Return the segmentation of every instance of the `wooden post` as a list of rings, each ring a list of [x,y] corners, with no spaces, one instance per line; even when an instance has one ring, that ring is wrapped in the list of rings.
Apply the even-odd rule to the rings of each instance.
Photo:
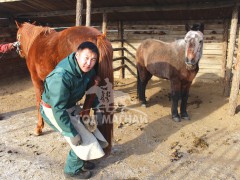
[[[225,20],[223,24],[223,30],[224,28],[223,35],[223,49],[222,62],[221,77],[224,79],[226,71],[226,67],[227,51],[228,35],[228,30],[229,24],[228,20]]]
[[[121,42],[120,43],[120,48],[123,48],[124,47],[124,35],[123,22],[121,21],[119,21],[118,30],[118,36]],[[125,64],[124,60],[125,62],[124,57],[124,49],[122,49],[120,52],[120,57],[122,57],[121,64],[122,67],[120,72],[120,76],[122,79],[125,78],[125,69],[124,64]]]
[[[236,35],[238,19],[238,7],[239,6],[235,5],[233,10],[231,23],[230,34],[230,38],[228,47],[227,62],[226,73],[225,77],[224,94],[225,96],[229,96],[230,90],[230,84],[232,68],[233,60],[233,56],[235,44]]]
[[[91,24],[91,0],[86,0],[86,26],[90,26]]]
[[[234,115],[236,111],[238,95],[239,91],[240,73],[240,29],[239,27],[238,44],[238,50],[237,55],[235,68],[234,68],[235,70],[233,76],[231,91],[230,97],[229,100],[229,115],[233,116]]]
[[[102,28],[102,33],[104,34],[108,33],[106,32],[107,30],[107,14],[105,13],[103,13],[103,17]]]
[[[76,5],[76,26],[81,26],[82,24],[82,19],[83,5],[83,0],[77,0]]]

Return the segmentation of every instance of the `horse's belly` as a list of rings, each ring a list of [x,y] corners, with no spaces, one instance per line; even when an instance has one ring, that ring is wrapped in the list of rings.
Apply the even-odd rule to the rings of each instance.
[[[160,78],[166,79],[170,79],[171,73],[171,69],[170,69],[168,64],[164,62],[160,62],[156,63],[148,64],[146,68],[147,68],[147,69],[151,74]]]
[[[157,72],[153,74],[154,76],[164,79],[168,79],[169,81],[170,77],[169,74],[165,72]]]

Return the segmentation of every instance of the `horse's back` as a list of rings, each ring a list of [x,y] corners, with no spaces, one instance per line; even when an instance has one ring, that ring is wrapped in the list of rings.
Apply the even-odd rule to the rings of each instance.
[[[153,50],[154,47],[169,46],[169,43],[159,40],[155,39],[147,39],[143,41],[140,45],[138,49],[144,50],[143,49],[147,50],[148,48],[148,50],[151,49]]]
[[[59,38],[58,46],[59,54],[60,52],[63,56],[66,55],[70,54],[72,52],[76,51],[79,45],[80,44],[85,41],[90,41],[96,44],[97,40],[97,36],[101,35],[101,32],[96,29],[91,27],[81,26],[73,26],[75,27],[71,27],[60,32],[59,31],[59,35],[58,40]],[[60,57],[63,58],[65,57]]]
[[[67,28],[59,32],[64,33],[70,34],[68,33],[71,31],[79,33],[84,33],[85,35],[89,34],[92,35],[101,34],[101,33],[98,29],[88,26],[74,26]]]
[[[172,51],[174,51],[171,47],[171,43],[164,42],[160,40],[152,39],[147,39],[143,41],[137,50],[137,56],[143,56],[143,57],[146,61],[148,58],[148,62],[153,61],[163,61],[168,59],[164,59],[162,58],[167,58],[170,56],[164,56],[167,54],[171,54],[175,53]]]
[[[93,41],[95,40],[96,42],[96,36],[101,35],[101,32],[94,28],[85,26],[75,26],[66,29],[60,32],[59,31],[60,40],[64,41],[67,40],[67,43],[71,43],[77,41],[84,41],[88,40]]]
[[[158,40],[152,39],[148,39],[143,41],[137,50],[137,62],[142,64],[142,62],[145,66],[150,63],[165,62],[170,62],[177,59],[174,57],[177,56],[177,52],[174,48],[172,43],[169,43]]]

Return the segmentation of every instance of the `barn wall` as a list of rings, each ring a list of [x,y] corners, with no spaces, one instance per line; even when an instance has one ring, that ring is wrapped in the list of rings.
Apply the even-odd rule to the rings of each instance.
[[[10,51],[12,52],[4,53],[0,53],[0,80],[3,79],[16,77],[20,77],[25,76],[29,74],[28,71],[25,60],[19,57],[15,50]],[[16,31],[17,31],[15,26],[13,27],[6,26],[6,24],[2,24],[0,25],[5,27],[0,27],[0,43],[2,44],[16,41]]]
[[[136,54],[136,50],[142,41],[148,38],[152,38],[157,39],[168,42],[183,38],[185,35],[185,22],[177,21],[166,22],[152,21],[146,22],[137,22],[133,23],[124,22],[124,38],[125,40],[124,47],[128,50],[124,52],[126,57],[135,63],[135,58],[132,56]],[[215,21],[217,20],[204,21],[198,20],[200,21],[186,21],[190,25],[195,22],[202,22],[205,24],[204,37],[204,44],[203,55],[200,61],[200,70],[195,80],[204,81],[216,81],[222,79],[221,71],[222,67],[223,45],[223,35],[224,27],[223,20]],[[109,26],[108,38],[111,40],[118,38],[117,25],[113,26]],[[134,76],[126,69],[126,78],[131,78]],[[136,69],[132,64],[126,63],[132,70],[136,73]],[[116,78],[120,77],[120,71],[117,71],[113,73]],[[120,65],[120,61],[114,63],[114,67],[118,67]],[[119,47],[119,43],[114,42],[112,47]],[[119,52],[114,52],[114,56],[117,57],[119,56]]]

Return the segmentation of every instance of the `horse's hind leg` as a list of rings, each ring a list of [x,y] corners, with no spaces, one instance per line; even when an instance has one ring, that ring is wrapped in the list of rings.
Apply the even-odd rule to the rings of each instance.
[[[137,79],[137,88],[139,101],[142,103],[142,106],[146,106],[146,98],[145,93],[147,84],[150,79],[151,79],[152,75],[146,68],[139,65],[137,65],[137,74],[138,72]]]

